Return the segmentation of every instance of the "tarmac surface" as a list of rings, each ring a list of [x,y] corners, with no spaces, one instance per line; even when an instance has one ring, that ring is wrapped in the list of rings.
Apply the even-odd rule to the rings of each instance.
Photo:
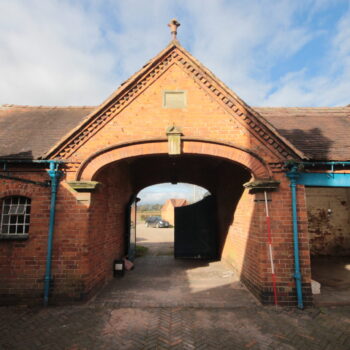
[[[21,306],[0,308],[0,350],[68,350],[155,349],[265,349],[350,350],[350,306],[309,308],[303,311],[295,308],[266,307],[260,305],[240,283],[230,267],[221,262],[184,261],[175,259],[170,255],[161,255],[165,245],[151,247],[149,255],[136,259],[135,269],[126,273],[123,277],[115,279],[102,290],[95,298],[84,304],[43,308]],[[143,237],[143,243],[147,243],[147,233]],[[152,235],[162,233],[153,231]]]

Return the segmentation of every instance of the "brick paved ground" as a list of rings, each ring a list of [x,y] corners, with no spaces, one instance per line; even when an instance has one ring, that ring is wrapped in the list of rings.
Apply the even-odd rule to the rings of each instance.
[[[108,303],[120,307],[176,307],[180,306],[191,307],[233,307],[258,304],[257,302],[242,284],[230,266],[220,261],[212,262],[185,259],[181,260],[168,256],[149,256],[136,259],[136,266],[134,270],[126,273],[124,277],[115,279],[101,291],[94,301],[96,303]]]
[[[276,310],[270,307],[239,307],[230,309],[170,307],[166,308],[119,308],[98,304],[88,305],[31,309],[18,307],[0,307],[0,350],[16,349],[21,350],[37,349],[42,350],[64,349],[68,350],[113,349],[235,349],[301,349],[316,350],[328,349],[337,350],[350,350],[350,307],[345,307],[318,309],[310,309],[302,312],[295,309],[289,310]]]
[[[265,349],[350,350],[350,306],[319,308],[311,308],[304,311],[261,306],[255,302],[246,289],[238,283],[226,265],[218,262],[210,264],[190,261],[184,262],[175,260],[170,257],[148,257],[138,259],[136,269],[128,273],[120,280],[115,280],[100,293],[95,299],[83,305],[48,307],[50,308],[4,307],[0,308],[0,350],[121,350],[128,349],[132,350],[195,349],[201,350],[210,349],[243,349],[248,350]]]

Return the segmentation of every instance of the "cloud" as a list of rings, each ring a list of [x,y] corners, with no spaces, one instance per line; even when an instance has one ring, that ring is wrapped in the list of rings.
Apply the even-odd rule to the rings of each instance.
[[[0,64],[0,89],[1,103],[38,104],[95,104],[105,98],[112,90],[111,78],[109,76],[114,64],[113,55],[105,44],[106,40],[102,35],[98,21],[98,16],[82,7],[66,1],[26,1],[14,0],[9,2],[0,2],[0,49],[1,53]]]
[[[160,184],[148,187],[138,193],[140,194],[136,195],[141,199],[140,204],[163,204],[167,199],[174,198],[184,198],[191,202],[193,201],[195,196],[196,200],[200,200],[207,191],[207,190],[199,186],[195,186],[195,194],[194,191],[194,186],[189,184],[180,183],[176,185],[166,183],[164,184]]]
[[[126,79],[166,46],[171,38],[166,24],[172,18],[177,16],[181,23],[178,36],[184,46],[244,99],[251,105],[334,105],[346,103],[349,84],[350,56],[349,13],[344,2],[329,0],[280,1],[254,0],[247,2],[235,0],[218,0],[212,1],[194,0],[189,1],[139,0],[118,1],[110,0],[89,0],[78,2],[67,0],[20,0],[0,1],[0,103],[63,105],[97,105],[105,99]],[[300,55],[312,55],[312,50],[304,50],[318,44],[317,66],[323,68],[316,71],[311,60],[295,59]],[[328,17],[338,11],[340,16]]]
[[[294,23],[293,19],[298,7],[294,2],[286,1],[273,2],[265,1],[250,1],[249,3],[240,1],[212,1],[204,8],[201,1],[191,1],[189,7],[192,14],[195,18],[193,40],[191,51],[219,77],[249,103],[259,104],[273,87],[273,81],[269,81],[269,74],[277,60],[285,59],[293,55],[311,40],[315,34],[309,32],[306,26]]]
[[[282,105],[309,106],[325,106],[346,105],[350,104],[350,10],[347,10],[340,19],[335,29],[335,34],[328,46],[328,50],[323,57],[314,58],[316,60],[323,61],[325,67],[321,74],[311,77],[308,74],[307,67],[299,71],[286,73],[276,84],[277,87],[275,91],[267,97],[263,103],[265,105]]]

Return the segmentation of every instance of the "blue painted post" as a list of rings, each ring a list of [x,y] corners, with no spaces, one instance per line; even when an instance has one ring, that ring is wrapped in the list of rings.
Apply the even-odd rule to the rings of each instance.
[[[293,166],[290,172],[287,173],[288,178],[290,179],[290,183],[292,199],[292,211],[293,231],[294,253],[294,261],[295,271],[294,276],[296,284],[297,300],[297,304],[298,308],[303,309],[304,307],[303,303],[302,286],[302,282],[301,284],[302,279],[300,269],[299,252],[298,229],[297,205],[296,188],[297,179],[299,176],[297,166]]]
[[[51,279],[52,252],[55,215],[56,200],[58,180],[60,175],[60,173],[57,168],[58,168],[58,163],[54,161],[50,161],[50,168],[48,172],[51,179],[51,191],[50,212],[50,216],[48,236],[48,245],[46,263],[46,267],[44,281],[44,306],[48,305],[49,294]]]

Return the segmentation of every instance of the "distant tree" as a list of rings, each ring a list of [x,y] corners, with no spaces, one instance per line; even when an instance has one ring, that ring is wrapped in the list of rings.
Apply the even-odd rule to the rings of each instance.
[[[153,211],[159,211],[161,209],[162,205],[160,204],[143,204],[138,206],[138,210],[142,212]]]

